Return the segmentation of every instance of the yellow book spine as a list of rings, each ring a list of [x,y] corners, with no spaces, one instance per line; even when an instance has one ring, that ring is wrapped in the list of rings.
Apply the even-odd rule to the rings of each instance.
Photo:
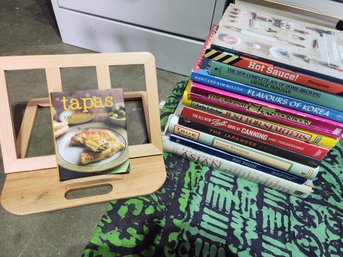
[[[292,127],[286,125],[282,125],[282,126],[303,134],[304,135],[308,136],[308,138],[306,141],[304,140],[306,142],[323,147],[330,149],[331,148],[335,146],[339,140],[339,138],[337,139],[322,135],[309,131],[303,130],[298,128]]]

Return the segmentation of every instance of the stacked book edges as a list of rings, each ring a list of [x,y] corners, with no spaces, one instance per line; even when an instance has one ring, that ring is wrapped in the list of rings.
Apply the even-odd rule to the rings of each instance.
[[[327,154],[338,142],[343,133],[343,33],[338,31],[295,20],[263,11],[252,10],[246,5],[230,4],[218,25],[213,26],[191,72],[190,80],[184,92],[182,100],[174,114],[170,116],[163,138],[163,143],[165,151],[242,178],[303,198],[313,193],[313,182],[317,177],[321,163]]]

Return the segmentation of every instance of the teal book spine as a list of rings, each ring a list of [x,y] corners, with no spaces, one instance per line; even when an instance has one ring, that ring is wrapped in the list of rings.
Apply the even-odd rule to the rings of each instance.
[[[269,91],[277,93],[307,102],[319,105],[325,107],[340,111],[343,111],[343,97],[313,89],[279,79],[247,70],[226,64],[215,61],[212,61],[210,65],[210,73],[211,75],[237,82],[250,86]]]

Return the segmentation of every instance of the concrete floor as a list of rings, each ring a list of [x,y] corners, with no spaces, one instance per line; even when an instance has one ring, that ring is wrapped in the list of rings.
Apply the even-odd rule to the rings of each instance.
[[[9,257],[16,256],[20,257],[57,256],[80,256],[105,209],[107,202],[84,207],[80,207],[47,213],[24,216],[17,216],[7,212],[1,205],[0,210],[0,256]],[[91,51],[63,44],[59,35],[57,26],[48,0],[1,0],[0,5],[0,56],[16,55],[58,54],[71,53],[86,53]],[[39,70],[38,72],[15,72],[9,74],[8,80],[11,103],[14,108],[30,98],[47,96],[47,91],[44,82],[44,74]],[[43,111],[39,115],[35,131],[36,137],[33,141],[28,154],[32,156],[49,154],[54,151],[52,143],[43,148],[41,142],[52,142],[52,138],[48,112]],[[130,70],[121,68],[110,72],[116,77],[116,83],[130,90],[136,87],[137,82],[142,76],[140,67],[134,67]],[[165,100],[176,82],[183,80],[184,76],[160,70],[157,70],[160,100]],[[62,75],[63,82],[73,87],[73,83],[81,84],[86,87],[90,87],[95,84],[94,78],[88,78],[93,71],[83,69],[76,71],[66,71]],[[129,133],[133,143],[144,141],[144,137],[133,128]],[[0,190],[2,190],[5,177],[3,170],[2,159],[0,155]],[[128,106],[129,110],[133,112],[138,110],[138,115],[141,109],[134,106]],[[79,77],[83,78],[80,83],[74,80]],[[16,128],[19,123],[15,120]],[[132,117],[137,114],[132,113]]]

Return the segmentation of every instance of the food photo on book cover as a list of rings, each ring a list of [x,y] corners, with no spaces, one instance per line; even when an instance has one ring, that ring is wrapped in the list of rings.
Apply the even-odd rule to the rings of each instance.
[[[60,180],[64,180],[101,174],[118,173],[124,173],[129,172],[129,162],[125,107],[122,89],[116,88],[117,89],[91,90],[83,90],[68,92],[50,92],[52,120],[57,164],[60,176]]]

